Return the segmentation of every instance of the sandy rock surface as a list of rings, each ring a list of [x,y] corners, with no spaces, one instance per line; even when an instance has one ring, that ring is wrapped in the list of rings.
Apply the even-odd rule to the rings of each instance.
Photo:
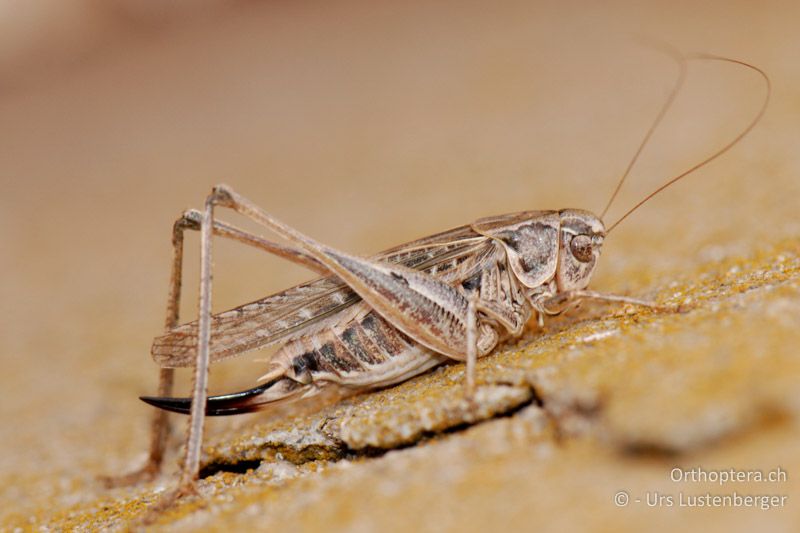
[[[148,355],[150,339],[161,332],[170,253],[168,228],[184,207],[200,205],[213,183],[227,182],[283,220],[322,241],[351,252],[367,254],[490,214],[569,206],[599,210],[669,90],[676,67],[657,52],[632,44],[631,33],[668,41],[682,50],[718,53],[755,63],[770,74],[774,89],[771,106],[759,126],[734,150],[644,207],[609,236],[592,289],[656,300],[666,311],[588,304],[506,343],[478,363],[478,392],[472,404],[463,397],[464,365],[446,365],[401,385],[293,416],[249,415],[208,421],[199,493],[158,516],[152,528],[174,530],[422,531],[551,530],[642,531],[793,531],[800,523],[800,153],[797,149],[800,92],[796,3],[608,4],[507,3],[502,6],[344,3],[339,6],[206,3],[193,17],[137,11],[121,1],[118,13],[59,19],[62,27],[0,58],[0,74],[10,90],[0,94],[0,244],[0,391],[0,531],[124,529],[136,524],[174,483],[184,419],[178,416],[163,476],[139,486],[106,490],[97,476],[130,471],[144,458],[150,409],[136,398],[154,392],[156,369]],[[753,74],[727,66],[693,62],[686,88],[606,219],[611,222],[646,193],[730,140],[757,110],[765,88]],[[303,281],[309,273],[228,242],[217,245],[215,310],[223,310]],[[259,352],[213,368],[212,394],[249,388],[265,368]],[[182,311],[189,320],[196,311],[197,239],[189,236]],[[181,373],[178,394],[188,391],[188,373]]]

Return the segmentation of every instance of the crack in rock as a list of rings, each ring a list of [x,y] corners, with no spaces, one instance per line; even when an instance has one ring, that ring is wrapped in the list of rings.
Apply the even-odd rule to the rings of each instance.
[[[330,415],[310,419],[310,425],[298,420],[295,427],[269,429],[262,433],[257,429],[252,433],[222,442],[206,450],[203,472],[206,477],[220,471],[243,473],[252,468],[257,468],[262,461],[286,461],[297,465],[312,461],[338,461],[343,459],[381,455],[387,451],[415,445],[433,436],[461,430],[486,420],[511,415],[535,401],[534,390],[528,386],[498,384],[478,387],[473,401],[468,400],[451,386],[434,397],[427,396],[410,404],[398,401],[377,403],[359,402],[334,409]]]
[[[331,428],[350,449],[357,450],[372,448],[391,449],[411,445],[420,441],[427,435],[442,433],[456,428],[468,426],[493,418],[504,415],[522,406],[530,403],[533,397],[533,392],[530,388],[504,385],[490,385],[479,387],[476,391],[474,401],[470,401],[460,394],[442,398],[435,402],[425,403],[415,410],[410,410],[399,404],[385,404],[378,407],[361,410],[357,409],[351,415],[332,424]]]

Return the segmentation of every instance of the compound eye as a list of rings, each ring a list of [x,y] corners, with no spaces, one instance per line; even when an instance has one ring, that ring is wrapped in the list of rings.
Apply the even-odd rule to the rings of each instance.
[[[577,235],[570,241],[570,249],[573,256],[579,261],[585,263],[592,261],[593,257],[593,252],[592,239],[587,235]]]

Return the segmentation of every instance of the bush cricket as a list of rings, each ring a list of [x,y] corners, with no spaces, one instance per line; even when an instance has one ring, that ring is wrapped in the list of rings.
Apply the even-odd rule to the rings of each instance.
[[[758,67],[733,59],[707,55],[679,57],[680,77],[637,150],[599,217],[584,210],[530,211],[483,218],[466,225],[396,247],[368,258],[347,254],[316,241],[281,222],[227,186],[215,186],[202,211],[189,210],[173,226],[173,259],[165,333],[154,340],[151,353],[161,368],[158,395],[141,399],[161,409],[154,414],[148,463],[141,470],[111,481],[120,485],[156,475],[162,462],[167,432],[166,410],[190,415],[179,487],[165,499],[165,506],[181,495],[193,492],[198,475],[204,416],[250,412],[281,403],[305,400],[335,388],[351,394],[399,383],[448,361],[466,361],[465,393],[470,398],[475,388],[475,361],[491,352],[502,339],[519,336],[531,316],[557,315],[579,300],[590,299],[657,307],[654,303],[624,296],[598,293],[587,289],[606,237],[624,219],[661,191],[725,153],[749,133],[765,113],[771,90],[769,77]],[[606,228],[603,219],[644,147],[680,91],[689,59],[716,60],[743,66],[757,72],[766,81],[767,94],[756,116],[732,141],[689,169],[665,182]],[[212,238],[215,234],[270,252],[319,273],[322,277],[228,311],[211,315]],[[210,398],[206,395],[209,363],[270,345],[281,345],[255,389]],[[201,255],[199,319],[179,326],[178,311],[181,287],[184,233],[187,229],[201,231]],[[275,243],[216,219],[216,208],[230,208],[282,238],[287,244]],[[170,398],[174,369],[194,366],[193,397]]]

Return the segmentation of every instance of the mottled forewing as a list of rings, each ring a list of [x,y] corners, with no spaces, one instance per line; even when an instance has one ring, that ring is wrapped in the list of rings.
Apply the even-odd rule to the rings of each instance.
[[[340,321],[343,313],[347,312],[362,299],[338,278],[331,276],[311,281],[259,300],[213,316],[211,326],[211,360],[215,361],[313,333]],[[482,249],[492,244],[490,240],[476,233],[467,225],[390,249],[374,256],[375,259],[405,266],[449,281],[460,272],[458,266],[480,254]],[[194,365],[197,341],[197,323],[194,321],[180,326],[155,339],[151,351],[155,361],[163,367],[184,367]]]

